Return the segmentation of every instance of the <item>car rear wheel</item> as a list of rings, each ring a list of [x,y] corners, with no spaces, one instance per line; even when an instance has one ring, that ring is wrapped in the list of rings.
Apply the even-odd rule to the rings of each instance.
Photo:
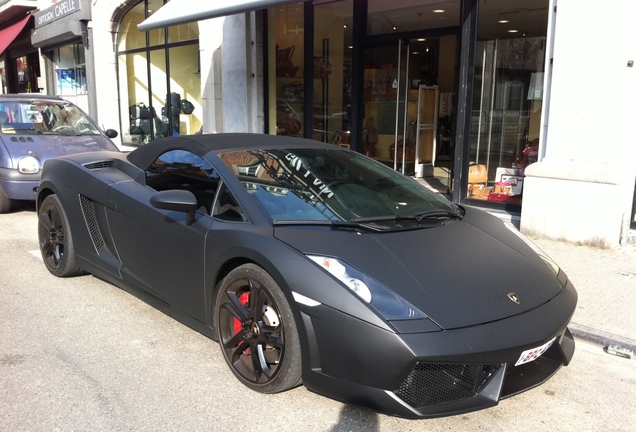
[[[227,364],[240,381],[248,387],[262,393],[276,393],[290,389],[301,383],[301,356],[298,332],[291,309],[282,291],[270,275],[260,267],[253,264],[245,264],[233,270],[221,281],[215,303],[216,321],[221,349]]]
[[[39,208],[38,217],[38,233],[40,248],[43,260],[49,272],[58,277],[65,277],[77,275],[82,273],[81,269],[77,266],[75,256],[72,236],[66,214],[59,199],[56,195],[50,195],[44,199]]]
[[[12,203],[13,201],[6,196],[2,188],[2,186],[0,186],[0,214],[8,213],[11,211],[12,207]]]

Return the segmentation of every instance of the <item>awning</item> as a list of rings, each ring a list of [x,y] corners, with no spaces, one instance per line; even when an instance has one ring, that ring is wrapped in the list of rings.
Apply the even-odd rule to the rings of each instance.
[[[7,48],[24,28],[31,17],[31,15],[27,15],[19,21],[11,25],[0,30],[0,56]]]
[[[140,31],[146,31],[168,26],[182,24],[202,20],[263,9],[277,5],[289,3],[298,3],[300,0],[217,0],[204,2],[188,0],[171,0],[163,6],[148,18],[137,26]]]

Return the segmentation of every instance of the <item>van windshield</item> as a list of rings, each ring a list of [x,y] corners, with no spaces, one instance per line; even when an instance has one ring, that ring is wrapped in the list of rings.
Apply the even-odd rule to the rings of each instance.
[[[100,131],[92,122],[77,106],[65,101],[33,100],[26,100],[22,101],[0,101],[0,132],[7,134],[21,133],[71,135],[99,135]]]

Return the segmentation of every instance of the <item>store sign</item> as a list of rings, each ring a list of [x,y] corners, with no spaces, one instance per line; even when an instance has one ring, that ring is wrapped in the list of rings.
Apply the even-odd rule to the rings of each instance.
[[[51,6],[39,12],[34,15],[35,21],[35,27],[36,29],[79,11],[81,11],[81,4],[80,0],[61,0]]]

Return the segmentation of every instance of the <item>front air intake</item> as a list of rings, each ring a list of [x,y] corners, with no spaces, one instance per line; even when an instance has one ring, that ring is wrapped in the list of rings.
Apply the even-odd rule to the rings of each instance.
[[[414,409],[436,404],[455,401],[475,396],[488,383],[491,378],[500,368],[502,364],[464,364],[442,363],[425,363],[417,362],[415,366],[393,393]]]

